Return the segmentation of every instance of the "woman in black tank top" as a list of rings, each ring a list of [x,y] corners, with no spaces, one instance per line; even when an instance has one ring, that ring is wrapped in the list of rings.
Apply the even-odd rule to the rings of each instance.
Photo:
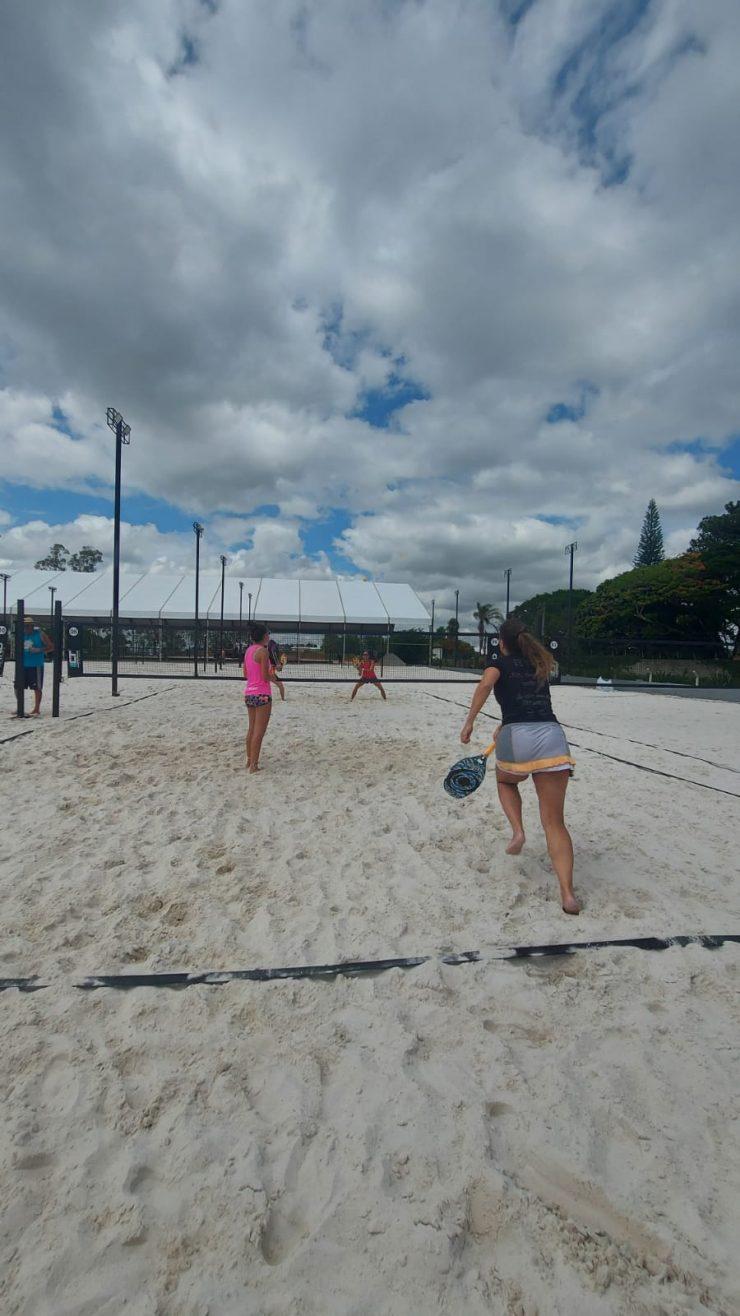
[[[500,628],[500,653],[490,659],[473,696],[469,713],[461,733],[461,743],[469,744],[476,717],[493,691],[501,710],[501,726],[496,737],[496,770],[498,794],[505,814],[512,828],[512,838],[506,854],[519,855],[525,843],[519,783],[532,775],[539,802],[540,815],[551,861],[557,875],[563,912],[576,915],[581,911],[573,890],[573,853],[572,842],[564,820],[565,793],[574,764],[565,735],[552,709],[548,677],[554,665],[552,657],[516,618],[508,618]]]

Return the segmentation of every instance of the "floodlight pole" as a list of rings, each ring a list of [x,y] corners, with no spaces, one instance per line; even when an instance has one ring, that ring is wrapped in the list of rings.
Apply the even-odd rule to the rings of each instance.
[[[222,554],[220,558],[222,570],[221,575],[220,612],[219,651],[219,668],[223,670],[223,637],[224,615],[225,568],[227,560],[226,556]]]
[[[569,573],[569,587],[567,621],[567,651],[568,661],[571,662],[572,630],[572,602],[574,570],[574,553],[578,548],[578,543],[575,541],[565,547],[564,553],[570,556]]]
[[[113,593],[113,613],[111,655],[112,679],[112,696],[118,696],[119,603],[120,569],[120,535],[122,446],[130,444],[130,426],[125,423],[121,414],[115,408],[107,407],[106,417],[108,426],[116,435],[115,481],[114,530]]]
[[[199,627],[199,580],[200,558],[200,541],[204,531],[204,526],[195,520],[193,527],[196,538],[195,596],[194,627],[194,676],[197,677],[198,671]]]
[[[50,598],[50,620],[54,621],[53,620],[54,612],[54,598],[56,591],[56,587],[49,585]]]
[[[456,621],[455,632],[454,665],[456,668],[458,659],[459,631],[459,589],[455,589],[455,623]]]
[[[239,589],[240,593],[239,600],[239,631],[240,645],[242,641],[242,627],[243,605],[243,596],[244,582],[239,580]]]
[[[248,591],[248,603],[249,609],[248,616],[248,620],[251,624],[252,614],[252,593]]]
[[[428,664],[431,668],[432,662],[434,628],[435,608],[435,601],[433,598],[431,608],[430,636],[429,645],[429,657]]]
[[[506,580],[506,607],[505,616],[508,620],[510,613],[510,581],[512,569],[510,568],[506,568],[503,573]]]

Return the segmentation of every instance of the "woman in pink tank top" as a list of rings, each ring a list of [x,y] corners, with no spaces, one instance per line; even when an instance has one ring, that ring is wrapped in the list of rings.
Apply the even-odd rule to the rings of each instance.
[[[281,687],[281,683],[270,665],[267,648],[269,633],[267,627],[256,622],[250,625],[251,644],[244,655],[243,669],[246,680],[244,699],[249,718],[246,740],[246,761],[248,772],[253,773],[259,771],[259,759],[262,742],[270,719],[272,706],[271,682]]]

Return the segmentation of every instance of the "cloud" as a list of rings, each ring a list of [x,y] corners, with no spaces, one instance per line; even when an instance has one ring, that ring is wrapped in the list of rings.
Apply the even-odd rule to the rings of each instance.
[[[590,582],[630,562],[648,497],[660,503],[668,543],[680,543],[690,523],[738,493],[720,453],[736,431],[740,316],[730,271],[736,266],[740,178],[732,168],[740,23],[735,0],[694,8],[664,0],[554,0],[549,4],[411,3],[273,0],[271,5],[132,0],[122,9],[71,0],[38,0],[8,13],[0,56],[5,152],[0,167],[0,479],[41,489],[97,490],[112,477],[112,438],[104,424],[105,406],[117,405],[133,427],[125,464],[125,485],[206,519],[214,543],[288,574],[329,571],[329,558],[302,552],[301,521],[341,506],[352,518],[339,546],[360,571],[411,579],[426,590],[490,593],[509,565],[523,594],[560,581],[563,530],[538,519],[557,516],[578,524],[580,574]],[[426,396],[395,412],[388,430],[374,429],[355,412],[403,373]],[[145,525],[128,530],[129,550],[171,562],[189,559],[189,541]],[[36,521],[13,530],[18,554],[35,552]],[[670,445],[702,437],[719,452],[674,454]],[[281,520],[258,516],[267,503],[280,507]]]
[[[227,554],[227,575],[329,577],[332,571],[325,555],[308,558],[304,553],[299,523],[289,523],[268,518],[245,523],[240,538],[248,543],[239,549],[232,548],[235,526],[227,522],[219,528],[218,523],[210,525],[201,545],[201,565],[203,570],[220,571],[220,554]],[[32,566],[47,554],[52,543],[61,542],[72,554],[86,544],[98,548],[104,555],[104,565],[111,564],[113,549],[113,518],[81,514],[71,522],[52,525],[38,518],[9,528],[0,537],[0,569],[9,572]],[[187,573],[194,570],[194,537],[192,533],[162,532],[153,524],[131,524],[124,520],[121,529],[121,561],[123,569],[144,571],[149,569]]]

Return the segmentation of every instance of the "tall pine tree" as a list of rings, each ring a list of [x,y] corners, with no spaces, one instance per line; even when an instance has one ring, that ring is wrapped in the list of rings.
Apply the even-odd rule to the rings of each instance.
[[[665,557],[662,531],[659,512],[655,500],[651,498],[645,514],[638,549],[634,562],[635,567],[655,565],[663,561]]]

